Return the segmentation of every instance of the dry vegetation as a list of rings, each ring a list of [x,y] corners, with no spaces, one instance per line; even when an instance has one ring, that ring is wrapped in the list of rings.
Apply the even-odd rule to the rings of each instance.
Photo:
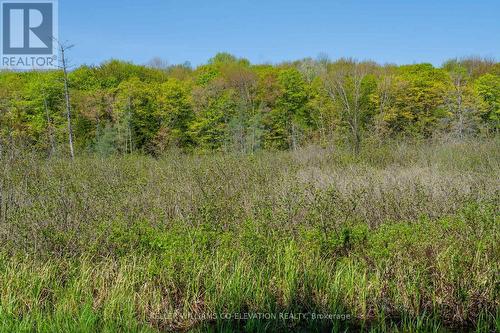
[[[192,329],[209,330],[283,331],[302,328],[311,331],[358,329],[378,331],[441,331],[461,329],[491,332],[500,330],[499,269],[500,255],[500,224],[498,218],[500,174],[500,152],[498,139],[480,142],[432,144],[390,144],[365,148],[359,157],[341,149],[304,148],[295,152],[263,152],[250,156],[219,154],[192,157],[173,152],[156,159],[144,156],[80,157],[73,162],[63,158],[41,158],[25,151],[7,150],[0,158],[0,332],[49,332],[126,331],[149,332]],[[211,320],[209,314],[242,313],[313,313],[350,315],[349,320]]]

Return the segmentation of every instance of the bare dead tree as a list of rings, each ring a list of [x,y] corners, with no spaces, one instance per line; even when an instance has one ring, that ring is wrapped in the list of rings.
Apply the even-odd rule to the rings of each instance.
[[[163,59],[159,57],[153,57],[146,65],[146,66],[154,69],[163,70],[167,70],[169,65],[168,66],[168,61]]]
[[[353,140],[354,150],[356,154],[360,153],[362,137],[362,113],[364,112],[362,102],[363,93],[362,85],[363,81],[369,72],[369,64],[361,63],[351,60],[340,60],[334,69],[329,71],[325,76],[325,87],[330,98],[340,106],[342,116],[342,120],[346,122]]]
[[[450,94],[447,99],[447,103],[455,118],[454,125],[454,131],[459,139],[463,139],[466,133],[470,128],[471,124],[469,123],[470,113],[470,106],[467,100],[467,90],[469,81],[473,72],[474,63],[474,59],[461,60],[453,59],[444,64],[444,68],[448,70],[453,88],[450,92]]]
[[[66,112],[68,127],[68,137],[69,141],[70,155],[73,160],[75,156],[73,144],[73,133],[71,119],[72,119],[71,112],[70,96],[69,91],[68,68],[68,62],[66,56],[67,51],[74,47],[74,45],[67,45],[58,41],[56,41],[58,44],[61,57],[61,67],[63,71],[63,75],[65,95],[66,107]]]
[[[459,138],[463,140],[465,126],[464,115],[463,101],[464,87],[465,80],[462,74],[458,71],[452,73],[452,78],[455,91],[456,107],[456,114],[458,119],[457,126],[457,130]]]

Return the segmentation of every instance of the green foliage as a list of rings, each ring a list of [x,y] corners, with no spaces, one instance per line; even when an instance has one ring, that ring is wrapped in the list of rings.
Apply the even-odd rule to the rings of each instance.
[[[488,73],[478,78],[475,85],[476,92],[480,98],[481,103],[480,106],[480,113],[481,117],[488,127],[497,132],[499,131],[500,127],[500,76],[491,74]]]
[[[105,151],[123,154],[138,151],[158,155],[173,148],[183,151],[206,151],[217,150],[251,153],[264,149],[285,150],[321,142],[324,146],[348,141],[358,154],[366,143],[394,137],[407,136],[422,138],[458,133],[460,138],[477,135],[491,136],[499,131],[499,65],[491,60],[477,58],[453,59],[436,69],[428,63],[405,66],[380,66],[374,63],[343,59],[336,61],[305,59],[291,63],[272,65],[252,65],[249,61],[227,53],[219,53],[205,64],[193,69],[187,64],[158,68],[137,65],[113,59],[98,66],[81,66],[68,73],[76,152]],[[0,142],[27,146],[52,154],[58,151],[65,152],[68,139],[62,71],[20,73],[0,72]]]
[[[239,59],[233,55],[225,52],[223,52],[215,55],[213,58],[209,59],[208,64],[210,65],[214,65],[220,67],[227,66],[225,65],[232,64],[237,64],[246,66],[250,65],[249,61],[245,59]]]
[[[131,133],[132,147],[138,147],[150,152],[154,151],[154,146],[153,141],[161,125],[161,120],[157,111],[158,109],[156,104],[157,86],[144,83],[137,78],[133,78],[129,80],[122,82],[117,89],[117,106],[121,111],[119,115],[122,121],[126,121]]]
[[[200,66],[195,72],[195,81],[197,85],[201,87],[205,87],[216,78],[220,75],[220,72],[213,66],[207,65],[205,66]]]
[[[61,104],[63,100],[61,74],[56,72],[50,72],[45,74],[33,72],[18,74],[10,73],[0,74],[0,89],[2,96],[0,104],[0,132],[4,137],[8,137],[15,142],[28,143],[43,151],[48,151],[50,148],[51,137],[58,137],[59,132],[63,123],[64,116],[61,111]]]
[[[179,147],[189,147],[192,142],[188,132],[190,124],[194,117],[192,106],[189,93],[189,87],[185,84],[175,79],[171,79],[159,86],[157,99],[158,107],[156,111],[161,122],[161,126],[155,139],[157,148],[165,148],[174,146]]]
[[[200,91],[194,107],[195,107],[196,117],[194,121],[190,123],[189,130],[189,134],[193,139],[199,148],[203,150],[218,150],[222,149],[229,139],[229,134],[228,125],[229,119],[234,113],[235,105],[232,96],[232,91],[225,91],[217,89],[217,87],[211,86]]]
[[[300,144],[301,133],[311,125],[310,113],[307,107],[309,96],[306,84],[298,70],[292,68],[281,71],[278,75],[277,79],[279,86],[279,94],[275,102],[274,108],[270,113],[266,120],[269,131],[265,143],[267,147],[282,149],[295,148]]]
[[[392,132],[396,132],[406,131],[413,134],[427,137],[431,135],[438,125],[439,120],[447,116],[444,106],[444,97],[446,92],[450,85],[446,74],[443,70],[434,68],[431,64],[422,64],[418,65],[404,66],[400,68],[393,84],[393,102],[387,109],[383,116],[383,118]]]

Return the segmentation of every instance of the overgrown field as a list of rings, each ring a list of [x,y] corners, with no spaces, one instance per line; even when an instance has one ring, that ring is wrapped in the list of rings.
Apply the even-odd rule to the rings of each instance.
[[[416,332],[466,331],[489,332],[500,331],[500,225],[499,221],[500,157],[499,140],[476,142],[429,144],[392,144],[364,149],[357,158],[341,148],[306,148],[293,152],[263,152],[249,156],[226,155],[188,156],[172,152],[156,159],[142,156],[80,157],[73,162],[64,158],[41,158],[31,153],[12,150],[2,152],[0,166],[0,332],[79,332],[238,331],[333,331],[358,330]]]

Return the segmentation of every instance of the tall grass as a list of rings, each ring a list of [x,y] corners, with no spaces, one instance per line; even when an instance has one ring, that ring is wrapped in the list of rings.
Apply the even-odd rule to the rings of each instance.
[[[252,156],[221,155],[187,156],[171,153],[157,159],[141,156],[81,157],[72,162],[62,158],[44,159],[23,151],[9,151],[0,157],[0,332],[103,332],[214,331],[342,331],[347,330],[420,332],[466,330],[489,333],[500,329],[500,224],[498,220],[500,177],[500,152],[498,141],[425,145],[385,145],[365,150],[359,157],[341,149],[306,148],[292,153],[263,152]]]

